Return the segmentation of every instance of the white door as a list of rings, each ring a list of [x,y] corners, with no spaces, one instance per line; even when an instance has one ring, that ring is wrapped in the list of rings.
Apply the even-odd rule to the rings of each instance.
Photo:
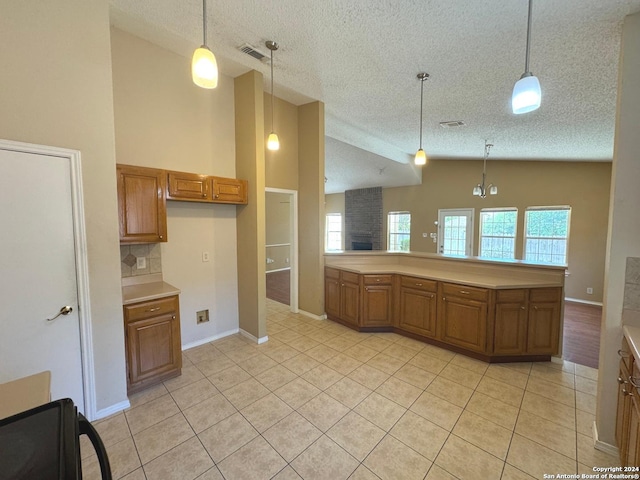
[[[468,256],[472,256],[473,229],[474,209],[447,209],[445,210],[439,210],[438,231],[438,253],[447,255]]]
[[[0,204],[0,295],[2,299],[0,313],[0,383],[47,370],[51,371],[51,395],[53,400],[69,397],[83,413],[84,402],[76,269],[70,159],[61,157],[5,150],[0,147],[0,190],[2,197]],[[71,307],[71,312],[49,321],[65,307]]]

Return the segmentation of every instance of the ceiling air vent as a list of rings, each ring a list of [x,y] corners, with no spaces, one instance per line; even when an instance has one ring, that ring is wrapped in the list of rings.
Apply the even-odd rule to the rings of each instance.
[[[440,122],[439,125],[443,128],[453,128],[462,127],[466,124],[462,121],[443,121],[445,122]]]
[[[237,48],[244,53],[253,57],[262,62],[266,63],[269,59],[267,55],[262,53],[254,47],[246,43],[241,46]]]

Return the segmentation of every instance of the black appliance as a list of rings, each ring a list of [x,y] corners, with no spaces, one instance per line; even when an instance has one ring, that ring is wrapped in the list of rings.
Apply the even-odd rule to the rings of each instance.
[[[79,436],[83,434],[87,435],[96,451],[101,471],[102,480],[112,480],[109,462],[105,448],[96,430],[90,423],[77,409],[71,399],[61,399],[29,410],[4,419],[0,420],[0,480],[82,480],[82,473]]]

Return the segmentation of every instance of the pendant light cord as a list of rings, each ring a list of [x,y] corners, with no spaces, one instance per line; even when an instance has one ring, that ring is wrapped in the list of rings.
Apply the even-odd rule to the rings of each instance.
[[[421,78],[421,98],[420,119],[420,136],[419,149],[422,149],[422,145],[423,115],[423,91],[425,78]]]
[[[203,0],[203,45],[206,45],[207,32],[206,9],[206,0]]]
[[[527,33],[526,45],[525,66],[525,75],[529,73],[529,64],[530,48],[531,28],[532,6],[532,0],[529,0],[528,7]]]
[[[270,50],[271,54],[271,118],[271,130],[273,133],[274,129],[274,111],[275,107],[274,100],[273,79],[273,49]]]

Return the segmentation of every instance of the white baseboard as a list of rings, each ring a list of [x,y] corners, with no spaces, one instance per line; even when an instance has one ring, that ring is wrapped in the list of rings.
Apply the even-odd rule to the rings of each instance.
[[[261,337],[259,338],[240,328],[239,332],[242,336],[246,336],[245,337],[250,339],[258,344],[260,344],[264,343],[268,341],[268,336]]]
[[[593,432],[594,448],[600,451],[607,453],[616,457],[619,457],[619,449],[615,446],[605,442],[599,440],[598,437],[597,425],[595,421],[593,423]]]
[[[120,402],[104,409],[99,410],[95,412],[95,417],[88,420],[93,421],[99,420],[105,418],[117,413],[130,407],[130,403],[128,399],[124,401]]]
[[[298,313],[304,316],[317,320],[324,320],[327,318],[325,314],[319,316],[303,310],[299,309],[297,313]]]
[[[565,301],[584,304],[598,306],[603,306],[603,302],[597,302],[580,299],[565,297]]]
[[[192,348],[221,339],[222,338],[238,333],[240,329],[232,329],[213,336],[191,342],[187,344],[183,344],[181,348],[183,351]]]
[[[267,270],[266,273],[267,274],[271,273],[284,271],[289,270],[290,272],[291,268],[289,267],[284,267],[282,268],[270,270]]]

